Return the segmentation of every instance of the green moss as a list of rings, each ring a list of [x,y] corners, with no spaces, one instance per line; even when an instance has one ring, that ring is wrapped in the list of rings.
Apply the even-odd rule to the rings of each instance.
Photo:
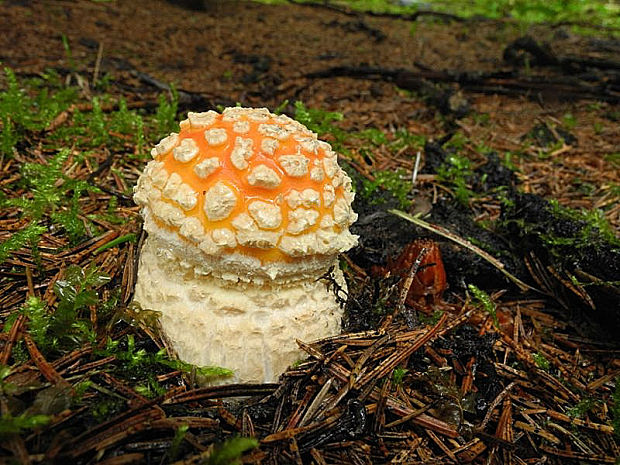
[[[17,364],[23,363],[30,360],[30,355],[24,344],[23,340],[21,340],[16,342],[16,343],[13,347],[11,354],[13,361]],[[6,323],[5,321],[4,330],[7,331],[10,329],[9,321],[11,317],[8,317]]]
[[[171,461],[175,460],[178,455],[180,447],[188,431],[189,427],[187,424],[182,424],[175,430],[175,434],[171,443],[170,449],[168,452],[168,456]]]
[[[7,412],[0,417],[0,438],[9,436],[9,435],[22,433],[26,430],[35,429],[46,425],[52,420],[48,415],[32,415],[27,413],[23,413],[17,416],[14,416]]]
[[[405,129],[400,128],[396,130],[394,134],[393,141],[391,145],[392,150],[399,151],[404,148],[411,147],[409,148],[419,149],[423,148],[426,142],[425,136],[409,132]]]
[[[161,385],[156,379],[154,374],[148,373],[144,382],[133,387],[135,391],[139,394],[143,396],[151,399],[159,396],[163,396],[167,392],[166,388]]]
[[[539,353],[535,353],[531,355],[533,356],[534,361],[539,368],[545,371],[549,371],[550,367],[550,363],[548,359],[543,355]]]
[[[30,92],[34,93],[34,97],[21,86],[11,68],[4,68],[7,85],[6,90],[0,92],[0,112],[2,125],[0,129],[0,155],[12,156],[15,145],[29,131],[40,131],[46,128],[57,115],[69,107],[77,98],[77,91],[73,88],[63,88],[51,94],[46,86],[50,84],[46,79],[53,80],[54,74],[44,75],[42,79],[36,79],[29,82]]]
[[[125,408],[126,408],[126,399],[120,398],[112,397],[114,398],[107,398],[102,400],[98,399],[97,403],[90,407],[90,413],[96,421],[100,423],[105,421],[117,414]]]
[[[393,384],[398,385],[402,385],[404,377],[407,373],[410,370],[403,368],[397,368],[393,370],[392,377]]]
[[[603,211],[599,209],[574,209],[562,206],[557,200],[553,199],[549,201],[550,209],[550,213],[556,217],[580,222],[583,226],[575,237],[561,238],[552,234],[547,236],[547,240],[550,245],[569,245],[578,246],[590,244],[593,236],[599,236],[604,240],[615,246],[620,246],[620,239],[617,235],[615,230],[609,223],[606,218]],[[568,242],[563,241],[568,239]]]
[[[106,357],[112,355],[120,362],[119,371],[131,377],[132,379],[140,381],[139,388],[151,392],[158,392],[159,387],[151,377],[155,372],[163,367],[167,367],[204,378],[225,377],[232,376],[233,372],[225,368],[210,366],[197,366],[175,359],[170,359],[165,349],[152,353],[143,348],[138,349],[134,336],[130,333],[122,345],[120,340],[108,339],[105,349],[98,354]]]
[[[459,203],[468,206],[470,199],[476,195],[469,187],[469,181],[473,175],[473,171],[471,163],[466,157],[456,154],[450,154],[445,161],[437,170],[437,175],[439,180],[449,184],[454,193],[455,198]],[[461,139],[454,140],[452,146],[457,148],[461,146]]]
[[[0,417],[0,439],[5,439],[13,435],[21,434],[28,430],[35,429],[47,425],[51,419],[48,415],[35,414],[27,411],[17,415],[9,410],[3,409],[4,413]],[[10,367],[0,365],[0,394],[5,402],[10,401],[12,405],[16,403],[14,396],[19,390],[18,386],[5,380],[11,372]]]
[[[348,136],[346,132],[333,123],[344,119],[342,113],[328,111],[321,109],[307,108],[302,101],[296,101],[294,105],[295,108],[294,119],[306,126],[307,128],[321,136],[330,135],[332,139],[330,143],[335,150],[344,153],[345,151],[343,145]]]
[[[402,168],[395,171],[379,171],[374,174],[375,180],[371,181],[366,179],[363,180],[361,193],[362,197],[372,204],[378,204],[386,201],[385,196],[380,195],[379,189],[384,190],[396,199],[401,209],[408,209],[411,204],[410,196],[412,189],[412,183],[407,174]]]
[[[582,418],[591,410],[595,407],[598,401],[590,397],[585,397],[579,401],[576,405],[568,409],[566,413],[569,417],[574,418]]]
[[[128,220],[127,218],[119,215],[118,204],[118,199],[116,196],[112,196],[108,201],[108,205],[104,210],[99,213],[92,214],[87,216],[88,219],[93,220],[102,220],[111,224],[118,225],[125,224]]]
[[[567,113],[563,115],[562,120],[565,127],[569,130],[573,129],[577,125],[577,121],[574,115],[570,113]]]
[[[356,136],[361,139],[369,141],[372,144],[376,146],[385,145],[389,143],[388,139],[385,133],[379,129],[373,128],[369,128],[364,130],[357,133]]]
[[[105,145],[111,150],[126,150],[124,146],[126,140],[122,135],[131,135],[136,146],[135,153],[142,157],[145,144],[145,124],[143,118],[137,111],[128,109],[126,101],[122,98],[117,103],[118,108],[113,111],[103,109],[103,105],[109,106],[114,104],[107,95],[98,97],[94,97],[91,102],[92,110],[86,111],[74,110],[71,117],[71,122],[64,125],[56,130],[50,136],[51,140],[59,143],[70,143],[89,148]],[[158,111],[151,125],[158,136],[163,137],[176,128],[176,100],[169,101],[162,93]],[[130,154],[129,158],[134,158],[135,154]]]
[[[18,312],[11,314],[7,319],[4,330],[8,332],[20,313],[27,317],[27,331],[43,354],[54,353],[63,353],[93,342],[95,338],[90,320],[86,312],[91,305],[96,305],[100,302],[96,289],[109,281],[108,277],[98,272],[92,267],[85,270],[75,265],[71,265],[67,269],[63,278],[57,281],[54,286],[54,291],[59,301],[55,308],[49,308],[45,302],[36,297],[30,297]]]
[[[178,107],[178,93],[173,85],[171,85],[169,95],[161,94],[158,99],[158,107],[155,116],[156,127],[160,138],[166,136],[171,132],[178,131],[177,115]]]
[[[555,200],[548,201],[534,195],[526,194],[517,194],[512,202],[504,206],[502,216],[496,225],[496,229],[510,235],[513,240],[527,241],[528,247],[543,248],[556,267],[561,267],[571,274],[579,262],[602,280],[599,285],[616,280],[613,276],[613,267],[605,265],[596,267],[597,271],[592,268],[596,262],[611,264],[620,250],[620,239],[612,226],[608,223],[602,210],[576,210],[562,206]]]
[[[27,239],[31,243],[38,238],[42,232],[39,225],[47,216],[51,222],[60,226],[64,229],[72,243],[76,243],[82,240],[86,235],[86,227],[81,218],[82,214],[80,204],[81,197],[87,192],[99,192],[99,189],[92,186],[85,181],[71,178],[63,173],[63,166],[70,153],[69,149],[62,149],[46,163],[25,163],[21,169],[21,179],[19,183],[30,195],[12,199],[0,198],[0,207],[18,207],[24,216],[32,221],[26,229],[15,234],[16,238],[12,243],[0,245],[0,260],[9,251],[14,251],[17,244],[25,245]],[[91,233],[95,233],[98,229],[91,223],[89,229]]]
[[[39,241],[41,236],[47,229],[36,222],[32,222],[25,228],[13,234],[6,240],[0,243],[0,264],[4,262],[11,254],[20,249],[27,246],[34,247]]]
[[[88,116],[87,121],[88,123],[89,135],[94,146],[105,144],[109,141],[109,135],[106,127],[106,123],[103,111],[98,98],[96,97],[92,99],[92,110]]]
[[[420,322],[428,326],[434,326],[439,320],[443,314],[444,313],[440,310],[435,310],[432,314],[418,313],[418,317],[420,321]]]
[[[620,27],[620,19],[618,19],[618,7],[615,3],[604,0],[477,0],[466,2],[459,0],[439,0],[425,5],[420,9],[426,9],[454,14],[466,18],[480,16],[493,19],[510,18],[525,26],[536,23],[556,23],[571,21],[590,24],[594,27],[605,27],[616,28]],[[401,14],[407,14],[417,11],[416,5],[406,6],[385,0],[348,0],[345,5],[357,10],[366,11],[387,12]]]
[[[14,123],[10,117],[11,116],[7,113],[2,116],[2,129],[0,133],[0,154],[7,155],[12,155],[13,153],[14,147],[19,139],[14,128]]]
[[[239,437],[229,439],[215,447],[213,451],[205,463],[208,465],[239,465],[242,463],[241,456],[246,452],[258,446],[259,442],[255,438]]]
[[[492,317],[495,327],[499,327],[499,323],[498,318],[496,312],[496,306],[487,293],[476,286],[472,284],[469,284],[468,287],[469,292],[471,293],[474,301],[479,306]]]

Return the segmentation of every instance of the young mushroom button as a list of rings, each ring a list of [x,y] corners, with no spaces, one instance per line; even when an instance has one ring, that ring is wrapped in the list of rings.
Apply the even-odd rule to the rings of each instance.
[[[336,155],[329,146],[301,124],[283,115],[273,115],[268,110],[235,107],[218,112],[191,113],[180,124],[180,131],[163,139],[151,152],[154,159],[145,168],[134,190],[134,200],[140,206],[147,236],[141,251],[134,299],[144,308],[161,312],[161,325],[172,346],[182,360],[199,366],[212,365],[233,369],[235,376],[208,382],[273,382],[291,364],[303,356],[296,343],[296,339],[308,341],[337,334],[340,330],[342,309],[329,282],[318,279],[332,268],[335,281],[342,288],[347,288],[337,262],[338,254],[356,245],[358,238],[349,232],[349,226],[358,218],[351,208],[353,197],[350,179],[338,165]]]

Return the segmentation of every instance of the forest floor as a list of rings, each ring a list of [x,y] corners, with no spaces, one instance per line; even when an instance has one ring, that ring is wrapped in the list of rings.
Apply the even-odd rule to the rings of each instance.
[[[406,19],[311,5],[214,1],[198,12],[166,2],[8,1],[0,2],[0,61],[6,69],[0,80],[0,320],[0,461],[76,463],[317,463],[616,463],[620,452],[620,200],[620,40],[608,29],[577,32],[571,24],[525,26],[513,20],[461,19],[445,14],[423,14]],[[342,257],[349,290],[343,336],[303,346],[309,357],[272,385],[197,387],[196,375],[210,373],[170,358],[156,329],[156,314],[131,305],[142,232],[138,209],[131,200],[132,189],[154,143],[177,127],[186,112],[220,108],[237,104],[280,111],[298,119],[333,145],[355,185],[360,245]],[[403,278],[421,251],[409,248],[409,259],[395,258],[417,238],[429,238],[440,248],[447,275],[447,292],[432,274],[422,299],[409,295]]]

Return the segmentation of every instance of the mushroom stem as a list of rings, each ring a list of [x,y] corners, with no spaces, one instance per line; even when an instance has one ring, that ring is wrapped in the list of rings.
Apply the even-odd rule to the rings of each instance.
[[[209,380],[213,384],[274,382],[286,368],[304,356],[294,340],[312,341],[318,337],[334,336],[340,332],[343,310],[335,299],[333,286],[320,278],[321,272],[312,277],[307,276],[287,283],[266,280],[243,282],[200,273],[200,267],[167,254],[166,244],[150,236],[145,242],[141,254],[135,299],[142,307],[160,310],[162,328],[181,359],[198,366],[215,365],[234,370],[234,377]],[[334,266],[334,278],[339,287],[347,289],[339,266]],[[335,256],[332,265],[337,265]]]

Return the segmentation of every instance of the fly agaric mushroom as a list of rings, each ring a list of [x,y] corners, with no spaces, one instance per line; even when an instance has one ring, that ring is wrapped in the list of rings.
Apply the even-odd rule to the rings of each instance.
[[[328,143],[318,140],[317,135],[289,117],[271,114],[268,109],[226,108],[222,114],[214,112],[192,113],[180,124],[181,130],[163,139],[151,152],[154,159],[147,165],[136,186],[134,200],[141,206],[145,230],[149,233],[141,252],[134,299],[143,307],[160,311],[162,328],[181,359],[196,365],[216,365],[232,369],[235,374],[231,382],[270,382],[301,356],[295,340],[311,340],[338,334],[343,313],[334,292],[322,278],[331,268],[340,287],[345,287],[343,276],[337,265],[337,255],[357,244],[357,238],[347,228],[358,218],[351,208],[352,199],[351,180],[337,164],[337,157]]]

